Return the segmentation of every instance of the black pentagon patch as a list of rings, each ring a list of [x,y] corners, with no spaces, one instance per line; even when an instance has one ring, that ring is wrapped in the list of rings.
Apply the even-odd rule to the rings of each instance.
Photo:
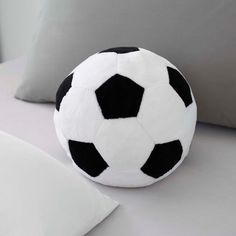
[[[183,149],[182,151],[182,146],[179,140],[175,140],[167,143],[159,144],[155,145],[155,146],[148,159],[145,164],[141,167],[141,170],[146,174],[154,178],[159,178],[170,170],[180,161],[182,155]]]
[[[62,100],[71,87],[71,85],[73,77],[73,73],[71,73],[61,84],[58,89],[56,95],[56,108],[59,112],[61,101],[62,103]]]
[[[125,118],[130,117],[136,117],[138,113],[144,92],[144,88],[140,86],[128,78],[118,74],[116,74],[113,76],[104,83],[95,91],[97,99],[102,111],[102,113],[105,119]]]
[[[93,143],[89,143],[81,142],[77,141],[69,140],[69,147],[72,158],[78,167],[79,167],[89,175],[93,177],[96,177],[100,175],[108,166],[108,165],[104,160],[97,150]]]
[[[137,51],[139,51],[139,48],[135,47],[114,47],[116,48],[112,48],[101,51],[100,53],[113,52],[117,53],[118,54],[123,54],[132,52]]]
[[[173,88],[176,91],[183,101],[186,107],[192,103],[192,98],[190,88],[188,84],[184,78],[179,71],[170,67],[167,67],[168,72],[169,76],[169,82],[170,84]]]

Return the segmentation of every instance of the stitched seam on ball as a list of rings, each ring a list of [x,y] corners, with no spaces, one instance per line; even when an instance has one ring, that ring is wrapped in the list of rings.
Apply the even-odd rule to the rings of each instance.
[[[150,139],[153,143],[155,146],[155,143],[153,139],[149,133],[148,131],[147,133],[147,131],[138,119],[139,118],[136,118],[137,122],[141,128],[142,128],[145,133]]]

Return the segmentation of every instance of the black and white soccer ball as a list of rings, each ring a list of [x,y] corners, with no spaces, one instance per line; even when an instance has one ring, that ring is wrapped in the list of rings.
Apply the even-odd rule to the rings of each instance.
[[[167,60],[145,49],[134,47],[120,47],[102,51],[91,56],[75,68],[59,87],[56,98],[56,108],[54,116],[56,131],[61,144],[77,168],[90,179],[106,185],[128,187],[137,187],[149,185],[164,178],[176,169],[187,155],[195,129],[196,119],[196,104],[190,87],[179,70]]]

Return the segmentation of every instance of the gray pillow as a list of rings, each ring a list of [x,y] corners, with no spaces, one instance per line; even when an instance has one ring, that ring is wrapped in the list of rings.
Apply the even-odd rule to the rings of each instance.
[[[219,0],[157,0],[100,0],[96,1],[90,0],[47,0],[43,10],[37,31],[28,60],[23,80],[16,93],[16,97],[25,100],[36,102],[54,102],[57,89],[61,82],[74,67],[95,52],[108,48],[118,46],[136,46],[149,49],[167,58],[184,72],[191,85],[198,104],[198,117],[200,121],[236,127],[236,111],[235,107],[236,95],[236,80],[235,76],[236,60],[236,33],[235,29],[236,17],[236,1],[227,0],[223,1]]]

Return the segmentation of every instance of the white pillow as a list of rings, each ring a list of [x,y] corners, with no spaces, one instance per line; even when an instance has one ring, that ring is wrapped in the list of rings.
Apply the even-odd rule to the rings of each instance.
[[[67,168],[46,154],[30,145],[9,135],[0,132],[0,235],[9,236],[75,236],[84,235],[108,215],[117,207],[118,203],[112,200],[98,191],[89,184],[80,176]]]

